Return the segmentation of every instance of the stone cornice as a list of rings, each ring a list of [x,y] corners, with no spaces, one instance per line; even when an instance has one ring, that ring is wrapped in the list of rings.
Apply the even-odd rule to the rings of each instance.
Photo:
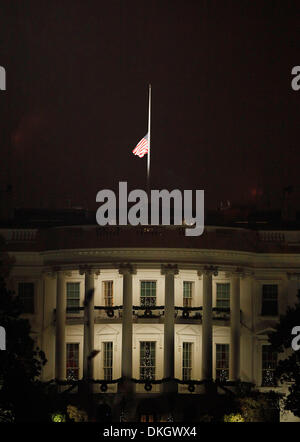
[[[199,277],[203,275],[212,276],[217,276],[219,271],[218,267],[213,265],[206,265],[198,270],[198,275]]]
[[[84,265],[80,265],[76,268],[79,270],[79,274],[81,275],[85,275],[86,274],[91,275],[93,274],[97,276],[101,273],[100,272],[99,268],[94,267],[90,265],[82,264]]]
[[[131,263],[127,263],[129,262],[125,263],[120,263],[118,266],[118,270],[120,275],[123,275],[128,273],[131,274],[136,274],[136,266]]]
[[[163,275],[167,275],[169,274],[174,275],[178,275],[179,271],[178,269],[178,265],[176,264],[162,264],[161,267],[161,274]]]
[[[287,272],[287,279],[296,281],[300,281],[300,268],[298,272]]]
[[[234,277],[238,277],[244,279],[245,277],[254,276],[255,272],[253,270],[241,267],[236,267],[235,269],[229,270],[225,270],[225,277],[227,278]]]
[[[140,269],[160,269],[162,263],[177,264],[179,270],[200,270],[209,265],[217,266],[219,271],[233,272],[238,267],[242,267],[246,276],[262,271],[267,272],[273,272],[300,273],[300,255],[276,254],[268,255],[246,252],[242,252],[223,250],[163,248],[106,248],[102,249],[69,249],[44,252],[30,253],[16,252],[16,263],[14,267],[28,266],[27,255],[35,268],[38,264],[42,270],[51,271],[54,266],[58,266],[63,270],[78,270],[80,266],[88,265],[93,268],[104,269],[114,268],[117,269],[120,263],[130,263]],[[35,255],[38,259],[32,259]]]

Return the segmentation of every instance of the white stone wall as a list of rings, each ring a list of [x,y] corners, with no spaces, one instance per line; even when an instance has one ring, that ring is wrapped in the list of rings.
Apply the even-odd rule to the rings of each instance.
[[[261,316],[261,302],[262,284],[278,284],[279,292],[279,314],[283,314],[288,306],[295,304],[297,292],[300,288],[300,279],[288,276],[289,272],[293,273],[297,262],[300,263],[300,256],[293,259],[279,256],[265,256],[261,255],[256,259],[255,255],[248,259],[251,269],[241,281],[240,285],[241,321],[241,363],[240,372],[242,380],[261,385],[261,346],[267,343],[267,333],[272,330],[278,318]],[[45,351],[48,362],[43,370],[42,376],[45,381],[55,378],[55,333],[54,310],[56,306],[56,278],[45,272],[45,266],[42,254],[30,252],[20,252],[11,254],[16,258],[16,263],[11,272],[9,286],[16,290],[18,282],[33,282],[35,286],[35,315],[23,315],[31,321],[33,335],[38,345]],[[103,379],[103,341],[113,341],[113,378],[121,377],[122,324],[112,319],[108,323],[95,323],[95,348],[101,351],[94,360],[94,378]],[[175,328],[175,377],[181,378],[182,370],[182,342],[193,342],[193,369],[192,378],[200,380],[202,360],[201,323],[176,323]],[[139,378],[139,342],[148,340],[156,342],[156,379],[163,378],[163,360],[164,348],[163,323],[151,323],[145,319],[144,323],[133,323],[133,378]],[[193,281],[193,297],[192,306],[203,306],[202,279],[196,270],[189,270],[185,261],[182,266],[178,260],[179,274],[175,276],[175,306],[183,306],[183,281]],[[122,277],[115,266],[107,264],[102,268],[99,262],[100,274],[95,281],[95,305],[104,305],[103,281],[114,280],[114,305],[122,305]],[[161,275],[159,266],[152,262],[149,268],[140,269],[137,264],[137,272],[133,276],[133,305],[140,305],[140,280],[157,280],[157,305],[164,305],[164,275]],[[213,376],[215,376],[215,348],[217,343],[230,343],[230,322],[219,324],[214,323],[213,332]],[[82,375],[83,341],[83,323],[68,324],[66,328],[66,342],[80,342],[81,374]],[[84,293],[84,277],[76,270],[72,270],[66,278],[65,282],[80,282],[80,303],[83,307]],[[213,307],[216,306],[216,282],[231,282],[226,269],[213,278]],[[216,264],[227,266],[231,265],[226,252],[214,251]],[[241,261],[245,265],[245,254],[234,252],[235,266]],[[296,420],[289,414],[282,414],[282,420]],[[159,391],[160,387],[156,385],[149,394]],[[179,386],[179,392],[186,392],[186,386]],[[142,385],[137,385],[137,391],[145,392]],[[116,385],[110,386],[108,392],[116,391]],[[81,312],[77,316],[80,322]],[[158,252],[157,261],[161,257]]]

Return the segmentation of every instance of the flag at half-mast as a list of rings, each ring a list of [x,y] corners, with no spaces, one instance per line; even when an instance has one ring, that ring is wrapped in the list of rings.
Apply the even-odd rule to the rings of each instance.
[[[148,153],[149,147],[148,136],[148,132],[139,142],[136,146],[132,152],[141,158],[146,154]]]

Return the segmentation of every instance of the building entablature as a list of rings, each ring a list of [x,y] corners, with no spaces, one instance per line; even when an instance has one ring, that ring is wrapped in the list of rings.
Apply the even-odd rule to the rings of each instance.
[[[162,264],[176,264],[179,270],[193,270],[201,272],[210,266],[217,267],[219,272],[225,272],[229,275],[233,272],[239,272],[244,277],[251,276],[259,278],[261,273],[267,274],[278,273],[284,274],[290,279],[300,278],[300,254],[289,255],[267,254],[261,254],[223,250],[208,250],[164,248],[105,248],[103,249],[84,249],[37,252],[10,251],[9,255],[13,257],[15,266],[21,268],[30,265],[32,269],[49,272],[58,267],[64,270],[78,270],[86,266],[92,269],[118,269],[120,265],[129,263],[139,269],[160,269]]]
[[[206,226],[203,234],[198,237],[191,237],[185,236],[185,226],[106,226],[102,227],[95,225],[49,227],[44,229],[32,228],[0,228],[0,234],[6,242],[9,249],[17,251],[42,251],[62,249],[74,249],[108,247],[115,247],[134,248],[138,246],[143,248],[154,247],[162,247],[166,248],[170,245],[175,248],[209,249],[222,250],[232,250],[248,252],[269,253],[300,253],[300,231],[268,230],[255,230],[248,228],[216,226]]]

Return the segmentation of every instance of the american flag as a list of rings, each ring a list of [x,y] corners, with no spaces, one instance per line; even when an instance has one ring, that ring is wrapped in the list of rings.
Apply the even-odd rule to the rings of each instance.
[[[148,132],[139,142],[136,146],[132,152],[141,158],[146,154],[148,153],[148,147],[149,149],[148,142]]]

